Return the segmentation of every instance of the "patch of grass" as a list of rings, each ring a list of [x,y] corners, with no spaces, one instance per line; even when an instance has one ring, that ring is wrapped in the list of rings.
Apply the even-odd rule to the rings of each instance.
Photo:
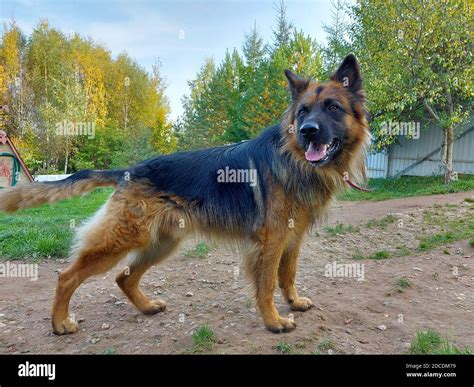
[[[285,342],[280,342],[274,347],[279,353],[284,354],[291,354],[292,352],[292,348],[290,344]]]
[[[404,289],[411,287],[412,285],[411,281],[405,277],[401,277],[403,278],[399,278],[396,282],[396,284],[399,288]]]
[[[396,249],[398,250],[396,254],[396,256],[401,257],[407,256],[411,254],[412,254],[412,250],[411,250],[405,246],[397,246]]]
[[[396,179],[392,178],[384,179],[369,179],[369,186],[375,191],[367,192],[363,192],[353,189],[349,190],[338,196],[338,200],[349,201],[374,200],[385,200],[389,199],[415,196],[452,193],[474,190],[474,175],[468,175],[464,174],[459,176],[458,180],[453,182],[449,185],[445,185],[442,176],[419,177],[405,176]]]
[[[445,233],[438,233],[431,235],[425,236],[420,238],[419,249],[424,251],[432,249],[437,246],[451,243],[463,238],[457,238],[453,232],[447,232]]]
[[[323,339],[317,344],[316,349],[314,352],[316,354],[320,354],[329,350],[335,350],[335,348],[334,344],[331,340],[327,339]]]
[[[393,215],[390,214],[378,220],[374,219],[369,220],[367,224],[367,228],[372,228],[377,227],[385,229],[390,224],[394,223],[397,218]]]
[[[422,213],[423,215],[424,222],[430,224],[438,224],[439,222],[439,214],[437,211],[436,213],[431,211],[427,209],[424,209]]]
[[[332,235],[343,234],[347,233],[358,232],[359,228],[349,224],[350,225],[345,226],[345,225],[341,223],[337,223],[336,226],[332,227],[328,226],[324,228],[324,230],[327,234]]]
[[[205,243],[203,242],[199,242],[194,249],[187,252],[184,254],[188,257],[201,258],[201,259],[206,257],[210,250],[209,246]]]
[[[295,343],[295,348],[299,350],[302,350],[306,348],[306,343],[301,341]]]
[[[366,258],[360,251],[358,251],[352,254],[352,259],[357,260],[362,260]]]
[[[459,204],[451,203],[446,203],[445,206],[447,208],[459,208]]]
[[[380,250],[375,252],[368,256],[364,256],[363,254],[358,251],[353,254],[352,255],[352,259],[357,260],[371,259],[374,260],[381,260],[390,258],[391,256],[390,252],[389,252],[385,250]],[[409,254],[411,252],[407,249],[405,249],[395,255],[400,256],[404,256]]]
[[[465,198],[464,201],[468,203],[474,203],[474,198]]]
[[[469,241],[469,245],[474,248],[474,239],[472,239]]]
[[[103,351],[102,354],[107,355],[115,355],[117,353],[115,349],[115,348],[111,347],[113,348],[108,348]]]
[[[448,341],[447,339],[443,339],[436,331],[430,329],[426,331],[417,331],[416,338],[412,341],[409,352],[411,354],[453,354],[457,355],[462,354],[472,354],[472,350],[468,348],[461,349],[456,346]]]
[[[458,217],[454,220],[449,220],[445,217],[441,217],[436,224],[443,226],[443,230],[447,229],[450,231],[444,231],[428,235],[423,235],[419,237],[419,250],[424,251],[430,250],[436,247],[452,243],[461,240],[471,240],[474,236],[474,219],[468,217],[466,218]],[[445,254],[449,254],[448,250],[444,247],[443,251]]]
[[[6,214],[0,213],[0,258],[11,259],[27,259],[40,260],[48,257],[61,258],[68,255],[70,246],[75,228],[80,226],[82,222],[92,215],[107,199],[114,190],[102,187],[83,197],[76,197],[50,205],[44,205],[38,208],[26,209],[13,214]]]
[[[204,350],[210,351],[217,340],[217,336],[213,331],[208,325],[200,325],[195,331],[192,336],[194,344],[194,353],[201,352]]]
[[[442,339],[438,333],[432,330],[418,332],[416,334],[416,339],[412,341],[410,348],[410,354],[430,354],[434,353],[438,350],[442,343]]]
[[[386,293],[386,296],[392,296],[397,293],[402,293],[408,288],[412,287],[412,283],[409,279],[405,277],[400,277],[395,283],[396,287]]]
[[[367,258],[377,260],[381,260],[390,258],[390,254],[388,251],[384,250],[380,250],[375,252]]]

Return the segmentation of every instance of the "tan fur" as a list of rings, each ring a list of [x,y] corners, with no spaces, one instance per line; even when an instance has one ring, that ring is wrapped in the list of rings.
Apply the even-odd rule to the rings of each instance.
[[[94,180],[85,180],[66,187],[51,185],[44,183],[26,183],[5,189],[0,190],[0,210],[10,213],[26,208],[36,207],[46,203],[54,203],[61,200],[89,192],[98,187],[114,185],[111,183],[107,183]]]

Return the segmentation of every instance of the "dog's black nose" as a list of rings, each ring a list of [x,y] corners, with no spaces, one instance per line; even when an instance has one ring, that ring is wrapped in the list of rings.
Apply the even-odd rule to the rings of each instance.
[[[305,137],[311,137],[315,136],[318,132],[319,130],[319,126],[316,124],[312,124],[306,123],[308,124],[305,124],[300,127],[300,131],[304,138]]]

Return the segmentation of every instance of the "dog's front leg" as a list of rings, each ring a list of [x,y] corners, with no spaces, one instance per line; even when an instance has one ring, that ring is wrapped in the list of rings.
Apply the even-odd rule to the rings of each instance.
[[[308,311],[313,305],[311,299],[299,296],[295,286],[296,278],[298,256],[299,256],[302,241],[304,233],[300,233],[298,237],[294,237],[288,244],[285,249],[281,258],[278,271],[278,282],[285,300],[289,303],[291,309],[295,311]]]
[[[261,229],[259,241],[255,243],[247,257],[248,271],[254,283],[257,305],[262,315],[265,324],[268,329],[275,333],[285,332],[293,330],[296,326],[293,320],[281,317],[278,312],[274,304],[274,294],[278,277],[278,269],[280,261],[286,242],[287,235],[277,230]]]

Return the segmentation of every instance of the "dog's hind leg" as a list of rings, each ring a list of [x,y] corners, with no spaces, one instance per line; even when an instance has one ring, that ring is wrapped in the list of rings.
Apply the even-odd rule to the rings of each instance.
[[[303,297],[299,297],[295,286],[297,267],[297,262],[301,246],[302,238],[298,237],[290,240],[284,251],[279,265],[278,274],[278,278],[279,286],[286,301],[290,304],[290,308],[295,311],[305,311],[309,309],[313,306],[312,302],[309,298]]]
[[[52,312],[52,321],[53,329],[56,334],[64,334],[73,333],[78,330],[78,324],[69,318],[69,303],[74,292],[84,280],[92,276],[108,271],[120,261],[130,250],[138,249],[149,244],[151,239],[148,225],[140,216],[140,211],[129,202],[125,202],[112,198],[79,233],[78,241],[73,249],[72,255],[75,260],[70,267],[60,273],[56,290],[56,294]]]
[[[52,314],[52,322],[54,333],[61,335],[63,334],[74,333],[78,330],[78,324],[69,318],[69,306],[70,300],[73,294],[83,281],[90,277],[107,271],[117,264],[126,254],[126,251],[118,252],[111,254],[104,252],[100,252],[92,248],[86,248],[80,251],[76,261],[68,268],[59,274],[58,282]]]
[[[158,241],[151,244],[147,247],[137,252],[136,256],[128,267],[127,267],[117,276],[116,280],[117,284],[139,311],[145,314],[154,314],[163,311],[166,307],[166,301],[158,299],[152,301],[140,290],[139,283],[143,275],[150,267],[159,263],[169,256],[177,247],[181,239],[175,237],[164,235],[160,235]]]

